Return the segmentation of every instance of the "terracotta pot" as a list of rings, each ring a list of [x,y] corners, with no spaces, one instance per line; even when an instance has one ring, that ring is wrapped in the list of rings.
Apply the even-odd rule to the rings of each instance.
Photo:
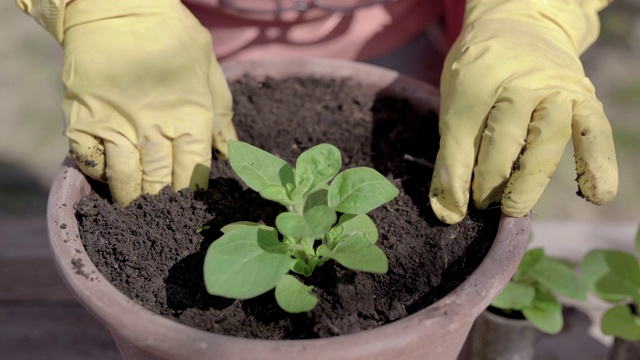
[[[461,359],[478,360],[534,360],[535,349],[540,333],[530,322],[525,319],[511,319],[485,310],[475,321],[468,339],[468,353]]]
[[[136,304],[113,287],[98,271],[87,255],[80,241],[73,206],[80,198],[91,191],[90,185],[72,161],[65,159],[51,189],[48,205],[48,224],[51,246],[60,273],[82,304],[110,330],[125,359],[295,359],[299,360],[400,359],[443,360],[456,358],[475,319],[489,304],[511,277],[520,261],[526,248],[530,225],[530,216],[519,218],[502,217],[496,239],[485,259],[471,276],[447,296],[427,308],[400,320],[375,329],[354,334],[321,339],[281,341],[256,340],[219,335],[192,328],[153,313]],[[439,103],[438,90],[423,83],[401,76],[396,72],[369,65],[351,62],[316,59],[292,59],[227,64],[223,67],[229,81],[249,73],[259,78],[269,75],[277,78],[297,76],[309,76],[335,78],[351,78],[362,84],[365,91],[408,99],[417,108],[423,110],[437,110]],[[82,264],[82,275],[77,273],[78,264]]]
[[[609,360],[635,360],[640,359],[640,341],[629,341],[616,337],[610,352]]]

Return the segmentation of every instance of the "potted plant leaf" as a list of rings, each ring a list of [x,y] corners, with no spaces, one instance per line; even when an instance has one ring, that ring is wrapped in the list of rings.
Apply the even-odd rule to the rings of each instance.
[[[361,208],[346,205],[352,197],[348,185],[359,181],[352,160],[362,156],[375,160],[377,168],[385,169],[380,156],[371,156],[371,146],[354,147],[353,123],[336,123],[334,116],[358,117],[351,107],[367,104],[368,98],[389,97],[400,99],[391,106],[410,106],[420,111],[436,113],[439,103],[436,89],[386,69],[358,63],[319,59],[286,59],[227,64],[222,67],[230,84],[251,74],[257,80],[256,89],[273,87],[276,79],[308,78],[355,82],[362,93],[337,106],[324,104],[312,97],[297,97],[288,91],[274,91],[284,105],[297,99],[299,105],[330,112],[313,121],[296,126],[310,129],[302,138],[336,133],[346,139],[341,151],[343,162],[351,165],[339,173],[331,162],[318,178],[301,176],[305,169],[317,169],[318,158],[337,158],[337,150],[321,141],[305,147],[298,142],[279,142],[278,151],[268,150],[274,157],[261,153],[260,165],[272,161],[279,169],[274,182],[257,186],[249,179],[246,192],[231,174],[213,180],[209,193],[220,211],[202,223],[186,210],[206,212],[207,205],[185,205],[182,200],[193,200],[194,192],[162,192],[172,207],[160,210],[180,215],[154,223],[152,229],[124,228],[125,235],[139,237],[131,247],[119,247],[118,240],[104,253],[126,258],[125,264],[98,268],[98,259],[89,255],[88,239],[100,246],[114,240],[104,236],[91,239],[81,236],[78,213],[87,194],[93,194],[100,185],[89,181],[69,159],[65,160],[51,190],[48,208],[50,240],[55,260],[61,274],[83,305],[108,327],[124,357],[128,359],[353,359],[389,358],[398,359],[456,359],[474,320],[487,306],[513,274],[525,250],[531,217],[512,218],[497,214],[494,235],[479,242],[487,252],[470,273],[459,280],[437,283],[448,291],[436,301],[427,294],[412,298],[375,299],[369,317],[374,317],[381,308],[400,308],[394,321],[352,332],[334,331],[330,337],[274,340],[216,333],[175,321],[174,313],[182,317],[201,310],[217,314],[215,307],[170,310],[171,314],[158,314],[114,286],[109,271],[125,269],[114,276],[135,275],[148,269],[135,261],[156,253],[174,256],[178,261],[165,278],[144,283],[161,282],[160,295],[171,301],[174,294],[196,287],[208,288],[194,300],[210,299],[206,290],[232,298],[249,297],[257,294],[231,294],[219,283],[252,283],[244,276],[227,278],[219,268],[226,256],[216,243],[224,245],[224,239],[245,232],[255,237],[250,248],[261,256],[274,256],[278,265],[266,266],[275,271],[256,299],[236,300],[223,298],[217,306],[236,313],[216,317],[209,323],[214,327],[242,312],[267,327],[286,319],[308,324],[321,302],[308,312],[317,292],[344,291],[366,301],[352,280],[365,270],[372,286],[388,281],[391,275],[400,294],[403,284],[407,265],[425,263],[423,258],[443,246],[472,243],[473,239],[458,232],[465,224],[450,226],[439,223],[431,229],[438,236],[428,248],[409,248],[400,262],[386,264],[377,246],[385,244],[384,254],[391,259],[390,247],[403,248],[415,235],[415,223],[433,216],[419,196],[428,186],[428,182],[413,182],[417,194],[404,193],[385,204],[396,192],[390,187],[403,187],[407,180],[384,170],[379,175],[365,169],[364,181],[380,184],[382,188],[369,189],[356,202],[369,204]],[[275,216],[273,224],[243,217],[221,223],[238,203],[248,199],[254,203],[250,215],[262,213],[267,202],[285,209],[283,217]],[[456,257],[433,257],[418,273],[434,269],[443,274],[469,262],[473,254],[463,247],[457,250]],[[420,140],[417,147],[392,162],[410,168],[421,174],[428,172],[428,160],[421,159],[420,154],[427,147],[437,148],[437,142]],[[147,221],[146,214],[105,216],[116,208],[84,207],[86,214],[98,216],[107,225],[121,226],[127,220]],[[403,234],[390,237],[389,225],[378,220],[397,217],[410,211],[414,217],[404,223]],[[271,110],[263,109],[251,114],[238,133],[241,140],[249,135],[242,131],[254,130],[256,121],[265,121]],[[247,143],[264,150],[257,142],[282,138],[282,132],[272,135],[276,124],[269,122],[265,133],[258,134]],[[392,128],[372,129],[382,140],[413,131]],[[168,242],[182,242],[197,249],[197,253],[174,253]],[[133,211],[155,208],[143,202],[152,197],[144,196],[128,207]],[[325,289],[308,287],[325,277],[332,277],[336,284]],[[279,306],[264,308],[275,297],[280,306],[299,313],[283,317]],[[234,99],[252,104],[261,101],[253,94],[249,96],[234,95]],[[296,153],[300,162],[277,160],[285,152]],[[195,259],[196,270],[186,274],[172,271],[189,265]],[[246,147],[239,142],[230,146],[241,156]],[[401,108],[392,108],[383,116],[397,118]],[[342,329],[329,320],[322,325],[330,329]],[[153,243],[148,251],[136,252],[145,243]],[[371,127],[373,120],[363,117],[359,122]],[[215,238],[214,245],[204,245],[203,239]],[[261,267],[252,276],[263,276],[266,269]],[[385,149],[394,144],[384,142],[375,146]],[[309,121],[296,114],[290,121]],[[430,279],[414,278],[417,283],[429,283]],[[169,230],[186,231],[179,234],[167,235]],[[376,231],[365,214],[375,219]],[[317,124],[329,125],[329,129],[316,129]],[[341,276],[333,275],[330,270],[339,269]],[[345,317],[357,317],[357,313],[346,313]],[[481,223],[468,223],[481,230]],[[357,258],[363,251],[371,256]],[[402,300],[414,308],[402,307]]]
[[[581,300],[586,300],[586,289],[582,282],[574,272],[573,266],[559,259],[545,255],[543,248],[533,248],[526,252],[514,275],[502,291],[491,303],[488,309],[480,315],[474,324],[470,339],[470,349],[471,359],[534,359],[536,341],[540,332],[548,334],[557,334],[563,329],[562,305],[555,295]]]
[[[582,261],[581,266],[582,275],[590,292],[599,298],[613,305],[602,316],[600,324],[602,332],[607,335],[611,335],[615,337],[611,352],[610,359],[615,360],[640,358],[640,299],[640,267],[639,263],[640,251],[640,228],[635,238],[636,256],[620,250],[596,249],[589,252]]]
[[[315,306],[318,300],[312,291],[313,286],[307,286],[288,271],[307,277],[312,276],[313,270],[328,260],[334,260],[349,269],[381,273],[387,273],[388,263],[385,253],[375,245],[379,232],[367,213],[397,196],[399,190],[376,170],[366,167],[352,168],[339,173],[342,161],[340,152],[335,146],[328,144],[317,145],[303,152],[297,159],[295,169],[281,159],[249,144],[237,141],[229,141],[229,160],[233,169],[246,184],[264,198],[281,204],[287,209],[275,218],[275,227],[244,221],[228,224],[221,229],[223,235],[210,245],[204,260],[204,281],[209,294],[241,299],[253,298],[275,288],[275,297],[279,306],[289,313],[307,312]],[[337,212],[342,214],[338,221]]]

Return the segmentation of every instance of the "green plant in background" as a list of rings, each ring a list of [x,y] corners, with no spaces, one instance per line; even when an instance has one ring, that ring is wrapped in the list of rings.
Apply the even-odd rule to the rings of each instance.
[[[564,321],[562,313],[562,305],[557,299],[555,294],[579,300],[586,300],[586,288],[574,271],[572,266],[561,260],[546,256],[542,248],[535,248],[527,251],[513,277],[498,296],[490,305],[507,313],[519,311],[531,323],[542,332],[550,334],[555,334],[561,331]]]
[[[376,246],[378,231],[372,220],[366,213],[395,198],[400,191],[375,169],[363,167],[352,168],[339,173],[342,165],[341,154],[337,148],[328,144],[317,145],[302,153],[296,161],[295,169],[281,159],[249,144],[233,140],[229,144],[229,161],[235,173],[252,189],[258,192],[263,198],[280,203],[288,210],[276,216],[275,228],[253,222],[240,222],[229,224],[221,229],[223,235],[211,244],[206,254],[204,264],[204,281],[208,292],[215,295],[239,299],[253,298],[275,288],[276,301],[285,310],[292,313],[310,311],[318,301],[310,286],[305,285],[288,271],[308,277],[316,267],[331,259],[350,269],[379,273],[386,273],[389,261],[383,251]]]
[[[636,256],[622,251],[597,249],[589,252],[584,258],[581,265],[581,270],[589,291],[601,299],[614,304],[611,308],[606,311],[601,320],[601,329],[604,334],[611,335],[630,341],[640,340],[640,315],[638,311],[640,307],[640,267],[638,257],[640,257],[640,228],[635,239]]]

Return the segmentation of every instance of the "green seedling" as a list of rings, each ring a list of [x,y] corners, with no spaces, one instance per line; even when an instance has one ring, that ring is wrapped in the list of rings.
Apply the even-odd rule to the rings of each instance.
[[[635,238],[636,256],[622,251],[598,249],[590,251],[584,258],[581,265],[581,270],[588,289],[591,293],[603,300],[613,304],[604,314],[600,324],[603,334],[612,335],[630,341],[640,340],[640,316],[637,311],[640,307],[640,267],[639,263],[640,253],[640,228]]]
[[[561,260],[546,256],[542,248],[534,248],[526,252],[513,277],[498,296],[490,305],[507,313],[516,311],[520,311],[525,318],[540,331],[549,334],[555,334],[561,331],[564,322],[561,303],[557,300],[556,295],[563,296],[579,300],[586,300],[586,289],[584,285],[574,272],[572,266]]]
[[[211,227],[208,225],[204,225],[204,226],[196,230],[196,233],[199,234],[200,234],[202,231],[207,230]]]
[[[287,209],[276,217],[275,227],[249,222],[236,222],[221,228],[223,235],[211,244],[206,254],[204,264],[204,281],[209,294],[238,299],[253,298],[275,288],[275,300],[284,310],[293,313],[310,311],[318,302],[312,287],[302,283],[298,277],[311,275],[313,270],[331,258],[346,268],[376,273],[387,273],[388,261],[383,251],[377,246],[378,230],[367,213],[398,196],[399,190],[382,175],[373,169],[364,167],[353,168],[340,172],[342,161],[340,151],[334,146],[327,144],[318,145],[302,153],[296,161],[295,169],[281,159],[249,144],[237,141],[229,141],[229,161],[235,173],[252,189],[264,198],[281,204]],[[298,276],[291,275],[290,270]]]

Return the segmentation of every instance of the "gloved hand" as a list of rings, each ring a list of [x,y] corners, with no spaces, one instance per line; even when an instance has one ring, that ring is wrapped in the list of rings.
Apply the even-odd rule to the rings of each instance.
[[[591,82],[586,78],[579,56],[597,37],[599,30],[597,12],[607,4],[608,0],[468,0],[462,32],[447,56],[441,79],[440,150],[437,156],[430,192],[431,207],[439,219],[448,224],[458,223],[466,214],[471,188],[475,206],[484,209],[494,202],[501,202],[502,210],[506,215],[517,217],[525,216],[534,206],[554,173],[569,139],[573,140],[579,189],[585,199],[595,204],[603,204],[613,199],[617,191],[618,179],[617,166],[611,129]]]
[[[227,155],[227,140],[237,138],[232,122],[232,98],[225,79],[213,53],[210,34],[178,0],[76,0],[68,3],[64,12],[64,32],[57,31],[56,19],[63,18],[58,14],[38,21],[63,43],[64,55],[62,76],[66,91],[62,106],[66,124],[65,134],[70,140],[70,156],[87,176],[108,182],[114,201],[126,206],[142,193],[157,193],[163,186],[170,185],[177,190],[187,187],[207,188],[212,145],[222,157]],[[32,0],[18,0],[24,10],[33,10]]]

